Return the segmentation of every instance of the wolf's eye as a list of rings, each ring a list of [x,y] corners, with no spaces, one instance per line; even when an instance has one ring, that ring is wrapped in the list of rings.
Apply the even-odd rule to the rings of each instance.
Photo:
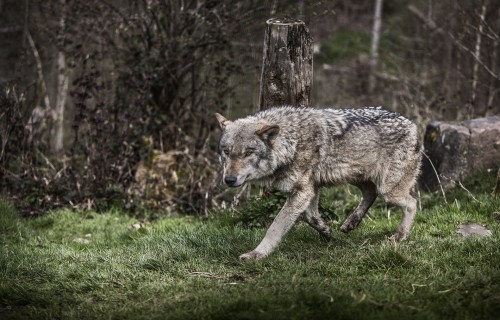
[[[253,150],[246,150],[245,155],[245,157],[247,157],[251,156],[254,152]]]
[[[229,155],[229,150],[228,149],[224,149],[223,152],[225,155]]]

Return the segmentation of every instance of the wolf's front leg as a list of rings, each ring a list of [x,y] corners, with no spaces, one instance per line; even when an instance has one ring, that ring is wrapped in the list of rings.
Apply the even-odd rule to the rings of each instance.
[[[293,226],[301,215],[311,203],[315,197],[315,191],[312,185],[311,186],[296,188],[290,194],[283,207],[280,211],[267,231],[265,237],[257,247],[253,251],[240,255],[240,260],[252,259],[259,260],[267,256],[275,250],[282,238]]]

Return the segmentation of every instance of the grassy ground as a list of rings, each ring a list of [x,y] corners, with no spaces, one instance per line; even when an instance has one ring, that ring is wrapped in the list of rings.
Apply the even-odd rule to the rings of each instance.
[[[138,229],[131,227],[137,221],[118,212],[103,213],[59,211],[34,219],[19,219],[12,207],[4,201],[0,203],[0,319],[36,319],[40,318],[83,319],[107,318],[112,319],[393,319],[397,318],[454,319],[496,319],[500,310],[500,204],[489,195],[494,182],[487,180],[478,189],[468,185],[476,200],[461,188],[447,194],[448,205],[438,196],[422,195],[422,205],[410,241],[395,246],[384,240],[398,225],[400,213],[379,201],[358,229],[347,235],[338,231],[338,221],[330,221],[335,231],[331,242],[323,243],[312,229],[305,225],[299,225],[289,233],[277,252],[262,262],[239,262],[238,255],[254,248],[264,235],[265,227],[247,227],[240,215],[246,208],[239,208],[237,213],[222,212],[205,222],[192,218],[172,218],[159,220]],[[472,221],[488,225],[494,235],[488,238],[464,237],[456,233],[457,225]],[[342,189],[338,192],[325,192],[339,208],[338,215],[343,218],[357,200],[357,195],[349,193],[350,189]]]

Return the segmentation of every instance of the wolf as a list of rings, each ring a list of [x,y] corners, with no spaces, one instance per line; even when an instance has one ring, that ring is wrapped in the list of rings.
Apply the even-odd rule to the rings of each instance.
[[[389,203],[400,207],[403,213],[401,221],[396,231],[389,239],[393,241],[407,240],[414,221],[417,202],[413,192],[420,169],[422,153],[416,124],[401,115],[376,107],[357,109],[324,109],[284,106],[265,110],[238,120],[232,121],[219,114],[215,114],[222,130],[219,146],[220,158],[223,169],[223,182],[231,187],[238,187],[249,181],[256,181],[276,188],[288,194],[286,202],[268,229],[261,243],[252,251],[243,254],[238,258],[260,260],[274,251],[284,236],[295,224],[301,218],[318,231],[322,238],[330,240],[331,230],[318,211],[319,188],[350,183],[361,190],[362,198],[358,206],[346,219],[340,229],[344,232],[349,232],[357,227],[378,195]]]

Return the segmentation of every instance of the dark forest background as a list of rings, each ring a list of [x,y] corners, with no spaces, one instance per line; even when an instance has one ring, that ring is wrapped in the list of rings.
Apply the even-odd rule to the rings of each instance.
[[[500,113],[500,59],[498,51],[500,28],[500,1],[383,0],[377,68],[371,68],[370,44],[372,39],[375,1],[328,1],[100,0],[0,0],[0,192],[10,197],[25,215],[37,215],[60,205],[100,210],[115,206],[125,207],[133,214],[140,214],[149,209],[205,215],[211,206],[232,198],[221,186],[216,148],[219,131],[213,113],[218,112],[232,118],[257,111],[265,21],[273,16],[304,19],[314,40],[314,80],[312,94],[313,105],[347,107],[382,105],[410,117],[423,127],[432,120],[462,120]],[[375,78],[373,89],[369,84],[369,77]]]

